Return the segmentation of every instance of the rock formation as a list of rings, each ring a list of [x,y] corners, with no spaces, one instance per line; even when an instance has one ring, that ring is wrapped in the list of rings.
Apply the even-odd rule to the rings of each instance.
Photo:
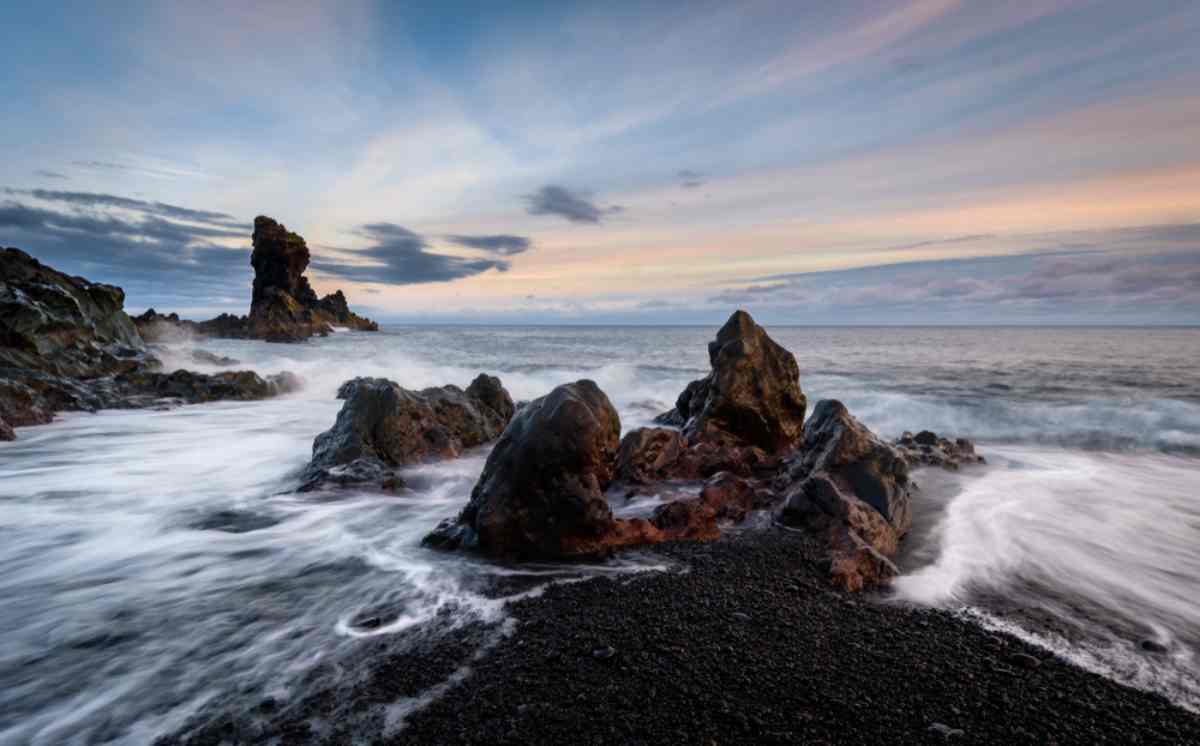
[[[897,573],[891,561],[897,550],[899,540],[911,526],[910,493],[907,461],[899,451],[881,440],[849,414],[844,405],[834,400],[819,401],[806,427],[802,448],[776,481],[777,488],[788,490],[780,518],[786,524],[805,527],[828,541],[831,576],[836,583],[851,591],[885,583]]]
[[[467,449],[497,438],[514,414],[512,400],[497,378],[481,374],[464,390],[452,385],[412,392],[389,380],[376,378],[357,378],[343,384],[337,393],[345,402],[333,427],[317,436],[314,442],[312,459],[302,475],[302,489],[311,490],[322,486],[374,483],[385,489],[393,489],[403,485],[394,469],[404,465],[457,456]]]
[[[185,402],[264,398],[296,387],[299,381],[288,374],[264,379],[251,372],[232,372],[210,376],[181,371],[169,374],[158,371],[159,361],[151,355],[134,325],[123,309],[124,295],[122,289],[67,275],[44,265],[23,252],[12,248],[0,251],[0,422],[0,439],[10,439],[11,428],[50,423],[57,411],[95,411],[99,409],[141,407],[166,398]]]
[[[176,314],[162,315],[151,309],[134,320],[147,341],[168,341],[178,335],[261,339],[273,342],[297,342],[331,333],[333,325],[364,331],[377,331],[378,324],[350,311],[344,294],[340,290],[319,299],[304,273],[309,264],[310,254],[304,239],[269,217],[259,216],[255,219],[251,263],[255,271],[249,316],[243,317],[223,314],[211,320],[200,322],[182,320]]]
[[[457,518],[442,522],[424,541],[442,549],[466,548],[497,556],[525,559],[555,559],[603,556],[618,548],[674,540],[712,540],[719,536],[719,522],[742,520],[751,509],[765,506],[773,497],[755,485],[726,472],[714,476],[704,486],[698,498],[672,502],[657,508],[649,519],[615,519],[604,494],[614,477],[620,430],[619,417],[605,394],[589,379],[557,387],[551,393],[521,408],[496,444],[464,510]]]
[[[639,428],[627,433],[622,440],[619,448],[616,472],[617,480],[631,485],[648,484],[665,480],[694,480],[705,479],[719,472],[730,472],[746,478],[760,471],[769,471],[778,466],[778,460],[769,456],[761,449],[719,432],[710,432],[706,438],[693,443],[681,431],[669,428]]]

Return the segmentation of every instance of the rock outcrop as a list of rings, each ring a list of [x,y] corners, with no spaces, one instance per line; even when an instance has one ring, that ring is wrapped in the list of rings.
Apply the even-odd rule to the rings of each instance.
[[[177,314],[162,315],[151,309],[135,319],[139,329],[148,341],[167,341],[180,336],[202,336],[259,339],[274,342],[299,342],[314,336],[326,336],[336,326],[365,331],[378,331],[377,323],[351,312],[342,290],[319,299],[304,273],[310,261],[310,254],[304,238],[269,217],[259,216],[255,219],[251,263],[255,271],[249,315],[244,317],[223,314],[209,321],[196,322],[180,319]]]
[[[345,401],[333,427],[317,436],[314,442],[312,459],[302,475],[302,489],[310,490],[325,486],[373,483],[384,489],[395,489],[404,484],[394,470],[405,465],[458,456],[466,449],[481,445],[497,437],[513,417],[513,401],[497,378],[481,374],[464,390],[452,385],[412,391],[384,378],[357,378],[342,384],[337,395]]]
[[[732,315],[709,345],[709,356],[712,369],[709,375],[688,385],[678,398],[675,409],[661,416],[659,422],[680,426],[691,443],[715,440],[736,440],[772,455],[788,452],[801,443],[806,406],[806,399],[799,386],[799,370],[794,356],[778,344],[744,311],[739,310]]]
[[[142,407],[167,399],[192,403],[220,399],[259,399],[298,387],[298,380],[288,374],[264,379],[249,371],[223,373],[212,376],[181,371],[162,373],[160,363],[149,351],[134,324],[123,310],[124,296],[122,289],[73,277],[46,266],[17,249],[0,250],[0,418],[5,424],[0,436],[6,440],[12,428],[51,423],[56,412]]]
[[[849,414],[839,401],[825,400],[818,403],[806,427],[802,448],[777,480],[777,488],[788,491],[779,518],[788,525],[801,526],[823,537],[828,542],[831,578],[849,591],[887,583],[897,572],[892,562],[900,539],[911,526],[910,491],[907,461],[899,451],[881,440]]]
[[[927,466],[937,466],[949,471],[957,471],[963,464],[978,464],[985,463],[985,459],[976,453],[974,443],[968,439],[960,438],[953,441],[939,436],[932,431],[924,430],[914,435],[910,432],[906,432],[892,444],[903,454],[910,467]]]

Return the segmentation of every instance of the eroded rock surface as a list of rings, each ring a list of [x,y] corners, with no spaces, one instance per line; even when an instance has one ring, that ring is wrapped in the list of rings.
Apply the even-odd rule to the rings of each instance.
[[[325,485],[375,483],[388,490],[403,485],[394,469],[404,465],[459,456],[464,450],[480,445],[497,437],[512,418],[513,402],[497,378],[481,374],[464,390],[452,385],[415,391],[405,389],[390,380],[378,378],[357,378],[342,384],[337,395],[345,402],[333,427],[317,436],[313,446],[313,457],[302,476],[302,489],[310,490]]]

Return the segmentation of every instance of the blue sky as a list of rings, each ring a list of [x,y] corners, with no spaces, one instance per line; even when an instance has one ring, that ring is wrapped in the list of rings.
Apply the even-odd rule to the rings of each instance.
[[[12,61],[0,88],[9,115],[0,136],[0,243],[25,248],[54,266],[125,287],[132,310],[152,306],[196,316],[247,309],[249,223],[268,213],[306,236],[315,257],[310,272],[319,291],[344,288],[353,304],[383,319],[433,321],[710,323],[738,304],[774,323],[1200,323],[1200,5],[1194,2],[959,2],[952,0],[827,3],[333,3],[58,3],[0,8],[0,40]]]

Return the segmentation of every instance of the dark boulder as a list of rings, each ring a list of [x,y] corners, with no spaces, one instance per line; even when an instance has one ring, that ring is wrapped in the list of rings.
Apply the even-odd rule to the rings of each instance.
[[[618,451],[616,471],[616,480],[632,484],[647,484],[670,477],[687,447],[687,439],[677,430],[666,428],[641,428],[628,432],[621,440]]]
[[[605,394],[589,379],[556,387],[552,392],[525,405],[511,421],[490,454],[468,504],[456,520],[445,521],[425,539],[428,544],[446,548],[467,547],[492,555],[526,558],[553,558],[600,555],[609,549],[614,538],[614,519],[603,494],[612,479],[620,431],[619,416]]]
[[[907,462],[899,451],[881,440],[850,415],[842,403],[826,399],[818,403],[807,425],[802,449],[777,480],[777,488],[788,492],[780,517],[784,523],[805,528],[825,538],[828,544],[833,581],[851,591],[887,582],[896,572],[890,560],[896,553],[899,540],[911,527],[910,488]]]
[[[691,443],[714,438],[733,438],[773,455],[793,450],[802,440],[806,399],[800,388],[798,366],[793,355],[770,338],[747,312],[739,310],[732,315],[709,345],[709,356],[712,370],[706,378],[691,382],[678,399],[675,409],[658,418],[662,423],[680,425]]]
[[[359,378],[348,381],[339,388],[338,397],[346,400],[333,427],[317,436],[314,442],[312,459],[302,475],[302,489],[314,489],[323,485],[378,482],[388,488],[401,484],[393,470],[404,465],[458,456],[465,450],[497,438],[512,416],[512,400],[496,378],[480,375],[466,391],[452,385],[412,392],[385,378]]]
[[[13,441],[16,437],[14,430],[1,416],[0,418],[0,441]]]

